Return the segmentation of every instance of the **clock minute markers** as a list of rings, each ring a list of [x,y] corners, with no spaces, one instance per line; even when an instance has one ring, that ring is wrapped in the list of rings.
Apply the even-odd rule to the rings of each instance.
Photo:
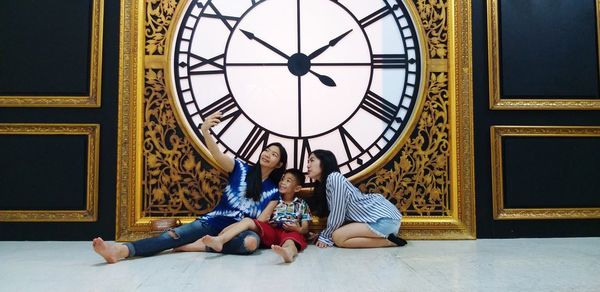
[[[341,172],[354,175],[365,172],[365,165],[379,164],[384,153],[395,151],[394,144],[412,122],[408,120],[416,111],[410,106],[420,104],[418,87],[422,78],[420,47],[409,11],[396,12],[392,8],[395,1],[381,1],[379,6],[365,10],[359,4],[365,0],[328,1],[324,0],[236,1],[189,0],[190,8],[196,3],[204,3],[205,9],[189,8],[180,23],[173,51],[172,70],[177,99],[191,129],[201,137],[194,142],[203,143],[199,128],[207,112],[223,110],[222,126],[212,133],[223,150],[244,159],[256,156],[265,141],[284,140],[286,147],[294,146],[295,167],[304,168],[309,149],[323,141],[339,155]],[[268,116],[269,108],[255,106],[256,101],[274,104],[284,103],[286,108],[275,115]],[[382,45],[377,41],[383,32],[396,33],[400,41]],[[222,50],[206,50],[201,46],[189,44],[204,44],[213,38]],[[315,100],[329,103],[323,108],[306,107]],[[395,91],[382,91],[377,80],[382,82]],[[314,118],[324,114],[329,118],[312,123]],[[248,90],[249,85],[274,90]],[[410,29],[411,35],[402,35],[403,29]],[[208,7],[211,3],[219,8],[218,12]],[[323,83],[337,83],[336,87],[328,87]],[[396,82],[388,82],[380,78],[383,74],[386,78]],[[289,123],[281,123],[281,118],[289,119]],[[409,85],[414,93],[406,93]],[[223,20],[227,21],[232,27],[225,26]],[[233,6],[240,7],[233,14]]]

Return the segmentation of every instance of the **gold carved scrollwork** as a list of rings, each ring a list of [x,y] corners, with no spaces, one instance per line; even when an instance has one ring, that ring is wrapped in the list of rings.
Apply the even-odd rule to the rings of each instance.
[[[429,53],[429,58],[446,59],[448,54],[448,34],[447,11],[447,3],[443,0],[414,0],[415,5],[416,5],[423,29],[425,31],[428,43]]]
[[[169,100],[166,95],[164,75],[163,70],[148,69],[145,74],[144,130],[143,151],[144,162],[143,197],[143,216],[192,216],[206,213],[215,207],[227,178],[215,168],[211,168],[203,161],[190,142],[180,131]]]
[[[431,73],[427,92],[428,92],[420,119],[411,137],[401,149],[398,156],[384,168],[378,171],[364,183],[358,185],[362,191],[382,194],[398,207],[401,212],[406,215],[425,216],[450,216],[450,207],[449,154],[448,97],[448,81],[446,73]]]
[[[419,18],[421,38],[426,49],[427,75],[421,108],[398,151],[383,168],[356,182],[363,191],[382,193],[407,216],[403,223],[403,235],[408,238],[441,239],[475,238],[474,199],[471,88],[471,0],[413,0],[409,8]],[[177,6],[184,3],[180,0],[147,0],[142,3],[130,0],[123,0],[122,4],[120,82],[119,165],[117,240],[134,240],[146,236],[148,231],[148,217],[163,216],[193,216],[205,213],[214,207],[226,179],[224,174],[211,167],[179,125],[165,85],[166,55],[168,32],[172,28]],[[137,71],[138,64],[144,64],[144,70]]]
[[[167,31],[171,23],[174,13],[179,1],[173,0],[146,0],[146,22],[145,33],[146,39],[145,50],[148,55],[163,55],[165,52],[165,48],[167,33]]]

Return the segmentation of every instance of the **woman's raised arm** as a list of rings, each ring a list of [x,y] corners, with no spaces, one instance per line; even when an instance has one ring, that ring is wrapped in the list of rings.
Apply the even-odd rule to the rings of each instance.
[[[209,130],[216,125],[221,122],[222,113],[217,112],[208,116],[204,121],[201,127],[201,132],[204,138],[206,146],[209,151],[219,165],[228,173],[233,171],[234,167],[234,162],[233,158],[221,152],[216,143]]]

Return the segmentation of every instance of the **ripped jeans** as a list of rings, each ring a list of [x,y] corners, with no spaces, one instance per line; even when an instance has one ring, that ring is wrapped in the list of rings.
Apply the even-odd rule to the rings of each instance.
[[[192,222],[170,230],[176,235],[172,236],[167,230],[157,237],[148,238],[132,242],[123,243],[129,250],[129,257],[138,256],[152,256],[165,250],[181,246],[193,242],[206,235],[216,236],[223,228],[212,226],[199,218]],[[254,231],[244,231],[225,244],[223,246],[222,253],[229,254],[247,255],[253,253],[255,249],[249,250],[244,243],[246,238],[250,237],[256,240],[256,247],[260,242],[260,238]]]

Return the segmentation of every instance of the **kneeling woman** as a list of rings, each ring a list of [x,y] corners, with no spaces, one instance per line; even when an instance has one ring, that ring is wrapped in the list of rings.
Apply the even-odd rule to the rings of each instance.
[[[352,248],[364,248],[402,246],[406,244],[404,240],[396,236],[399,230],[402,216],[396,207],[380,194],[364,194],[347,180],[339,171],[337,160],[331,151],[323,150],[315,150],[309,157],[307,167],[307,173],[310,178],[316,181],[312,202],[312,213],[321,216],[328,216],[326,228],[320,234],[316,245],[321,248],[328,247],[334,244],[339,247]],[[352,222],[343,226],[344,221]]]

